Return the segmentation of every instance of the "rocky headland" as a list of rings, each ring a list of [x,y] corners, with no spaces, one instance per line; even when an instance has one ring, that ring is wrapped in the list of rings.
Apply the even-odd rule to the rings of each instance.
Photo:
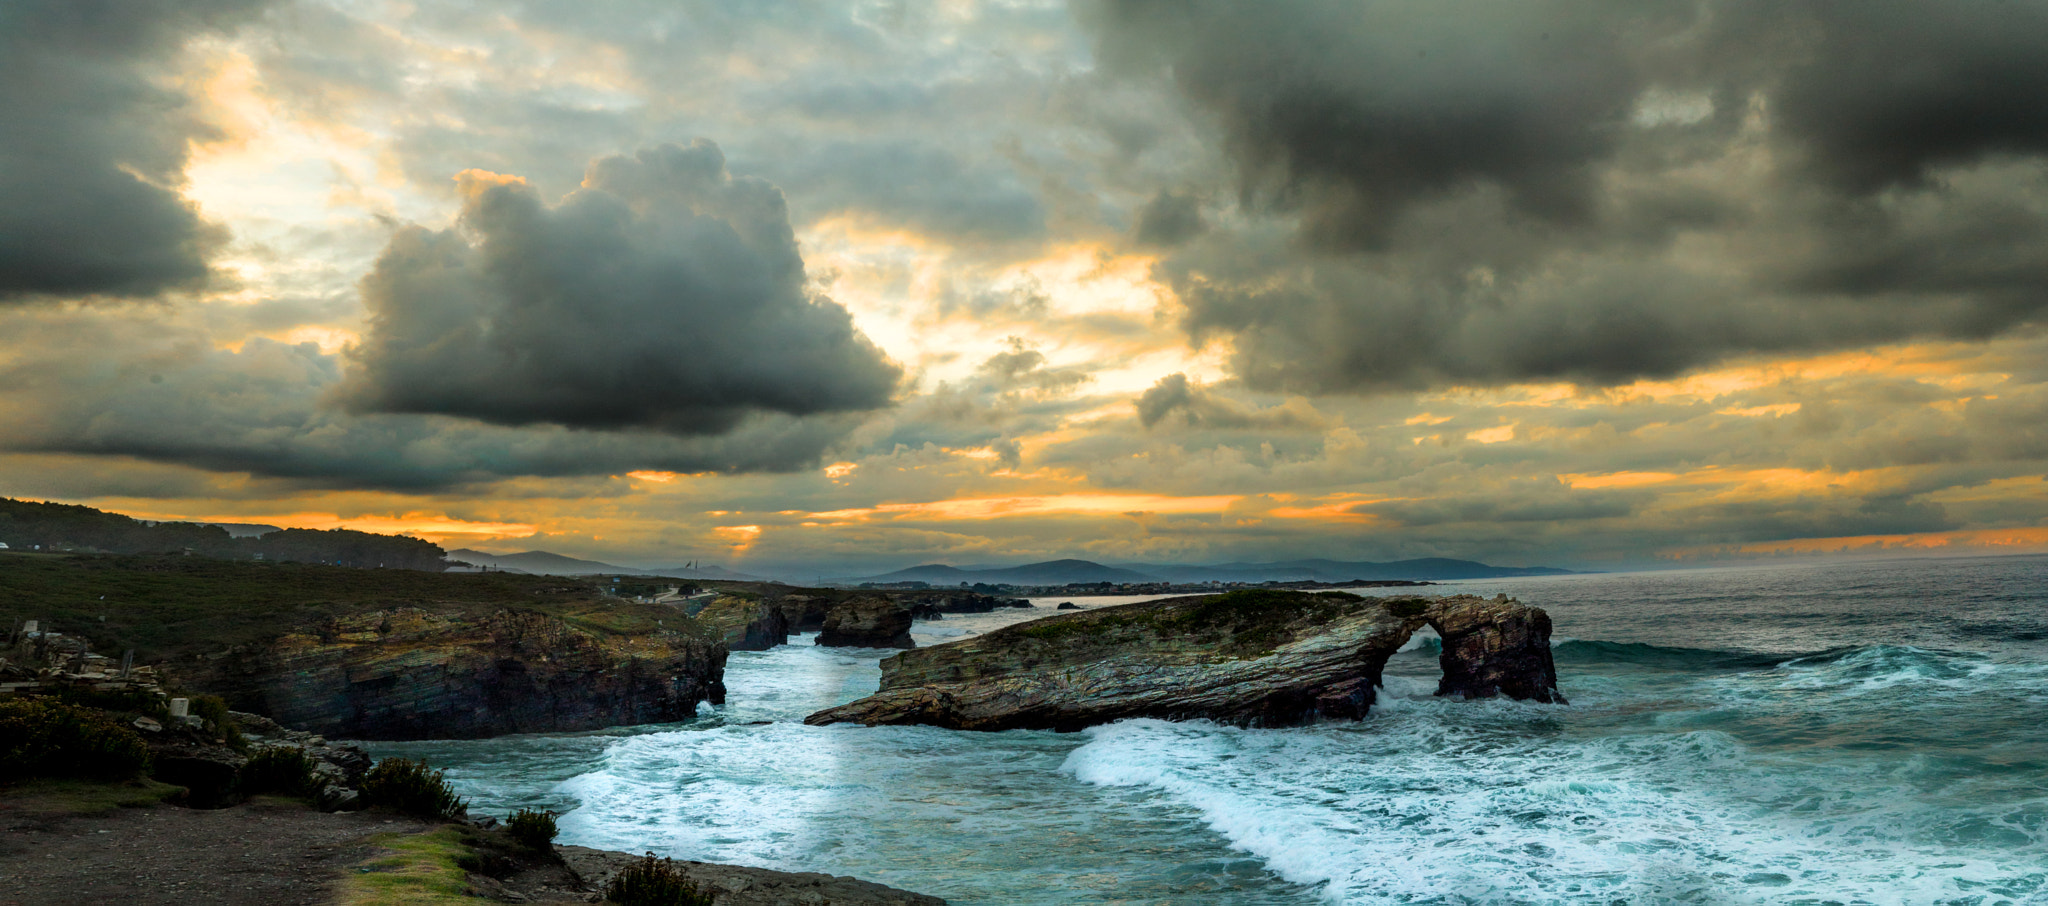
[[[638,633],[545,613],[507,609],[476,613],[438,613],[411,606],[326,620],[218,654],[173,665],[182,684],[219,694],[237,709],[264,715],[285,726],[326,736],[363,739],[470,738],[682,720],[694,716],[698,702],[723,702],[726,645],[697,633],[662,628]]]
[[[1044,729],[1071,731],[1124,718],[1209,719],[1241,725],[1283,726],[1323,719],[1361,719],[1371,706],[1387,659],[1425,625],[1442,634],[1444,676],[1437,695],[1562,703],[1548,644],[1552,624],[1544,611],[1503,597],[1489,600],[1472,596],[1368,598],[1342,593],[1304,593],[1261,590],[1169,599],[1058,615],[885,659],[878,694],[806,717],[806,724],[926,725],[967,730]]]

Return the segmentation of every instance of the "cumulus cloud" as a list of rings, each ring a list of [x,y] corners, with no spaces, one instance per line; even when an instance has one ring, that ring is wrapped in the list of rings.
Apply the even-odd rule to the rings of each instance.
[[[173,3],[119,3],[102,0],[25,0],[0,7],[0,152],[0,302],[91,295],[138,297],[200,284],[208,277],[207,255],[224,237],[179,194],[189,143],[212,134],[180,91],[166,86],[173,62],[188,39],[230,28],[259,4],[259,0],[208,0]]]
[[[1177,292],[1191,337],[1232,341],[1237,372],[1253,389],[1324,393],[1559,379],[1606,383],[1677,373],[1744,353],[1818,350],[1925,336],[1983,337],[2039,320],[2048,292],[2048,119],[2031,102],[2048,83],[2048,63],[2030,50],[2048,39],[2048,3],[1952,4],[1898,0],[1852,10],[1819,2],[1621,3],[1591,0],[1472,5],[1462,13],[1406,0],[1314,0],[1257,6],[1103,0],[1083,7],[1105,60],[1135,80],[1157,79],[1206,115],[1235,166],[1239,215],[1166,257],[1157,274]]]
[[[800,416],[873,410],[889,404],[901,373],[855,326],[843,306],[810,292],[781,192],[762,180],[729,175],[718,147],[701,140],[687,147],[669,145],[593,162],[582,187],[551,207],[518,179],[471,171],[460,177],[464,204],[458,228],[438,231],[411,226],[395,236],[362,287],[373,321],[338,397],[356,412],[442,414],[504,425],[553,424],[577,428],[657,430],[677,435],[720,435],[760,412]]]
[[[287,344],[255,337],[234,350],[217,348],[206,333],[163,320],[112,316],[85,320],[53,316],[7,318],[0,326],[17,344],[0,373],[0,450],[126,458],[283,479],[307,486],[421,491],[487,483],[508,477],[604,475],[642,469],[681,472],[783,472],[810,467],[860,423],[861,413],[799,417],[770,412],[755,413],[718,436],[679,436],[648,430],[594,431],[551,426],[505,427],[445,416],[397,414],[352,415],[322,403],[343,378],[348,362],[311,344]]]

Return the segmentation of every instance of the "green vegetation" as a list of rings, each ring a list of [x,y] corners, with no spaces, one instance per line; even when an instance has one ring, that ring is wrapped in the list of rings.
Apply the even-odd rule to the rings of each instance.
[[[702,631],[670,607],[601,596],[593,584],[577,579],[511,574],[450,574],[400,570],[361,570],[305,564],[213,560],[199,557],[55,556],[0,552],[0,622],[40,619],[46,629],[85,636],[102,653],[136,649],[138,663],[161,663],[268,639],[335,618],[404,606],[449,616],[478,616],[509,608],[556,616],[579,628],[602,633],[644,634],[663,629],[695,634]]]
[[[550,811],[527,809],[521,809],[508,818],[505,825],[506,832],[515,841],[532,850],[544,852],[551,851],[553,841],[558,833],[556,815]]]
[[[0,701],[0,783],[11,783],[41,777],[122,780],[138,777],[149,769],[149,751],[140,736],[103,712],[58,701],[13,699]]]
[[[712,906],[712,897],[693,884],[667,859],[657,859],[651,852],[615,877],[607,885],[606,900],[626,906]]]
[[[190,698],[190,714],[201,718],[203,732],[222,740],[229,748],[245,752],[249,746],[237,725],[229,715],[229,707],[222,697],[211,695],[201,695]]]
[[[1413,598],[1405,599],[1392,599],[1387,602],[1388,609],[1397,616],[1405,619],[1419,616],[1427,610],[1430,602],[1424,599]]]
[[[115,713],[126,717],[147,716],[162,722],[168,720],[168,702],[166,698],[155,693],[135,690],[118,692],[96,690],[81,686],[66,686],[58,688],[53,697],[58,701],[82,707]]]
[[[362,791],[371,806],[429,819],[455,818],[465,810],[467,804],[456,795],[445,779],[444,772],[431,769],[425,762],[401,758],[387,758],[378,762],[366,775]]]
[[[239,773],[240,790],[245,794],[252,795],[271,793],[300,797],[314,796],[319,792],[319,783],[315,771],[316,762],[300,748],[286,746],[268,746],[259,749],[251,755]]]
[[[26,818],[89,816],[112,811],[118,808],[151,808],[185,792],[183,787],[147,779],[113,781],[43,778],[5,786],[6,806],[11,819],[19,823]]]
[[[475,902],[466,896],[468,886],[467,875],[460,863],[468,853],[460,827],[446,826],[422,833],[377,835],[368,841],[389,851],[362,863],[343,877],[337,901],[344,906],[415,906],[427,904]]]

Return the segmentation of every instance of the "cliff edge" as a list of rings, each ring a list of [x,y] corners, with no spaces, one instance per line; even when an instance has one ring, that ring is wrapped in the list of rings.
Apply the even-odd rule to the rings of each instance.
[[[473,738],[505,734],[595,729],[611,726],[683,720],[694,716],[699,701],[723,702],[726,645],[701,634],[681,630],[625,631],[585,619],[515,609],[438,613],[411,606],[330,619],[178,667],[185,684],[221,695],[238,709],[263,714],[285,726],[333,737],[363,739]]]

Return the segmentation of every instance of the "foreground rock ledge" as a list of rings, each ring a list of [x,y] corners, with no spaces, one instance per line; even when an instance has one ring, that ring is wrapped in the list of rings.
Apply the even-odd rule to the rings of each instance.
[[[1562,703],[1549,646],[1551,622],[1544,611],[1501,596],[1490,601],[1473,596],[1368,598],[1347,594],[1250,590],[1104,608],[1017,624],[987,634],[887,658],[878,694],[806,717],[806,724],[925,725],[967,730],[1044,729],[1070,731],[1125,718],[1210,719],[1239,725],[1284,726],[1324,719],[1359,719],[1370,709],[1386,660],[1426,624],[1442,634],[1444,676],[1437,695]]]

